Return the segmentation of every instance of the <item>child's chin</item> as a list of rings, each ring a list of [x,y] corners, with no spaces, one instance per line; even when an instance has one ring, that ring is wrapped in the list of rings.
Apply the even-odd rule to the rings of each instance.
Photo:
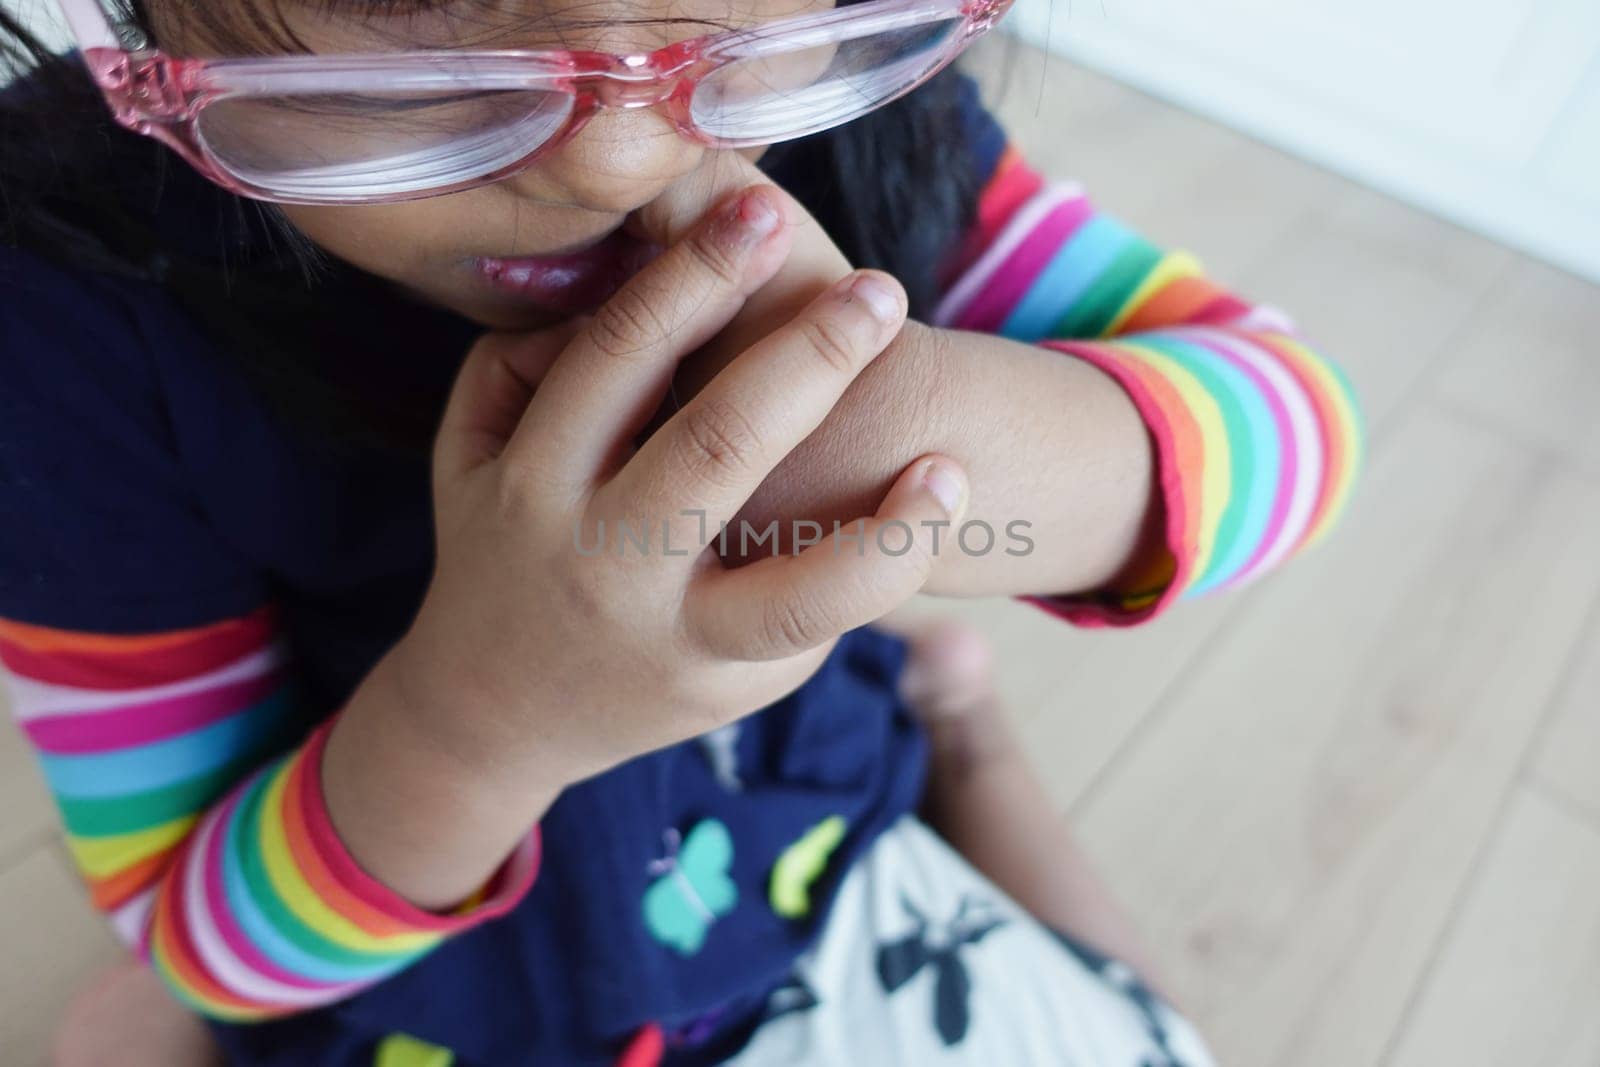
[[[527,332],[547,328],[576,317],[581,312],[571,311],[557,311],[532,306],[512,307],[499,306],[487,308],[467,309],[454,309],[470,320],[490,330],[509,332]]]
[[[558,310],[523,301],[489,298],[466,299],[457,294],[451,294],[445,298],[412,290],[409,295],[422,302],[442,307],[488,330],[511,332],[528,332],[550,327],[573,318],[582,312]]]

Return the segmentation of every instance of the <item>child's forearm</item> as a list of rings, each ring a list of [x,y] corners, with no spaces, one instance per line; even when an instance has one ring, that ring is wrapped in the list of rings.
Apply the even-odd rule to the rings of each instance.
[[[246,614],[192,627],[120,634],[67,630],[0,618],[0,662],[18,681],[14,711],[36,750],[62,813],[68,846],[98,908],[106,912],[120,938],[149,962],[185,1004],[208,1016],[239,1022],[291,1014],[342,999],[404,967],[444,939],[507,911],[524,895],[537,872],[541,843],[532,827],[552,793],[536,789],[544,768],[529,767],[513,788],[494,785],[507,774],[460,772],[461,753],[439,731],[414,728],[416,709],[437,704],[396,684],[393,654],[357,690],[345,713],[302,740],[306,709],[297,705],[294,672],[276,608],[266,605]],[[465,698],[457,692],[449,707],[439,708],[435,726],[453,722]],[[448,912],[426,910],[461,904],[469,897],[474,907]]]
[[[497,767],[480,752],[451,742],[447,725],[454,717],[449,703],[431,700],[405,678],[404,641],[373,670],[347,703],[328,739],[320,770],[329,816],[345,848],[367,873],[419,908],[435,910],[456,906],[482,887],[520,838],[524,837],[554,801],[566,781],[520,762]]]
[[[776,519],[785,538],[792,534],[794,520],[812,520],[831,531],[833,522],[870,514],[887,486],[908,461],[926,452],[942,452],[959,460],[970,475],[973,497],[963,536],[950,530],[927,591],[962,596],[1081,592],[1103,587],[1127,568],[1155,537],[1159,510],[1150,435],[1122,387],[1091,365],[1058,352],[984,335],[913,326],[859,378],[826,423],[768,479],[741,517],[759,532]]]

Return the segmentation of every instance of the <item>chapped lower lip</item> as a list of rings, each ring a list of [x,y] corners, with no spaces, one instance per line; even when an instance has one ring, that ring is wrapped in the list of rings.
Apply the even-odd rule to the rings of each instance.
[[[576,251],[551,255],[520,257],[478,257],[471,262],[476,273],[497,291],[543,308],[559,312],[580,313],[596,309],[660,251],[659,247],[639,239],[619,228],[587,247]]]

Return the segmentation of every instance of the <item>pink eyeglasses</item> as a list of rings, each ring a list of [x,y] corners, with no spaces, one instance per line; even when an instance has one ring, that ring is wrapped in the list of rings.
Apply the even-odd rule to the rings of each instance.
[[[905,94],[937,73],[1001,16],[1013,0],[880,0],[678,42],[649,54],[618,55],[581,51],[431,51],[362,55],[291,55],[261,58],[183,59],[148,49],[126,50],[99,0],[60,0],[86,63],[119,123],[168,144],[209,179],[242,196],[287,203],[377,203],[440,195],[497,181],[520,171],[572,136],[602,108],[654,108],[690,139],[716,148],[741,148],[804,136],[850,121]]]

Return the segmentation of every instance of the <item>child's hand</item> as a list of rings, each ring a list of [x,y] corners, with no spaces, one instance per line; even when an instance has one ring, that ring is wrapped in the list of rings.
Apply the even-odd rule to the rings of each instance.
[[[966,419],[966,407],[945,396],[954,361],[949,333],[906,320],[885,351],[863,372],[821,426],[777,468],[752,497],[740,518],[760,528],[777,519],[782,533],[788,533],[797,519],[818,522],[826,527],[871,509],[909,462],[923,452],[944,451],[946,446],[924,447],[929,430]],[[851,264],[815,218],[792,196],[774,185],[751,163],[735,153],[720,153],[634,214],[629,225],[663,245],[678,239],[715,203],[734,189],[765,181],[784,211],[784,227],[790,231],[791,249],[781,268],[753,293],[725,328],[681,364],[676,379],[676,398],[692,397],[757,338],[791,318],[851,269]],[[732,563],[742,556],[735,544],[723,556]]]
[[[790,231],[789,253],[779,270],[746,300],[743,309],[680,370],[679,384],[692,394],[756,339],[770,331],[771,324],[786,322],[853,267],[851,263],[810,213],[788,193],[770,182],[754,164],[737,153],[719,153],[707,157],[707,164],[678,181],[633,216],[632,225],[660,245],[677,243],[713,206],[735,190],[766,182],[783,214],[783,227]]]
[[[919,590],[932,566],[933,524],[958,518],[967,498],[964,474],[948,459],[924,456],[900,475],[858,541],[827,539],[797,557],[771,558],[732,572],[699,547],[736,513],[774,467],[821,423],[850,383],[896,334],[905,319],[903,292],[888,276],[861,271],[830,287],[794,319],[751,344],[635,452],[631,443],[657,408],[679,360],[719,333],[783,263],[792,235],[781,223],[782,194],[766,185],[734,197],[642,272],[588,322],[522,341],[492,336],[476,348],[460,373],[434,454],[438,568],[416,623],[385,663],[402,709],[432,743],[462,758],[485,782],[568,784],[632,757],[696,735],[764,706],[797,686],[815,670],[838,635],[880,616]]]

